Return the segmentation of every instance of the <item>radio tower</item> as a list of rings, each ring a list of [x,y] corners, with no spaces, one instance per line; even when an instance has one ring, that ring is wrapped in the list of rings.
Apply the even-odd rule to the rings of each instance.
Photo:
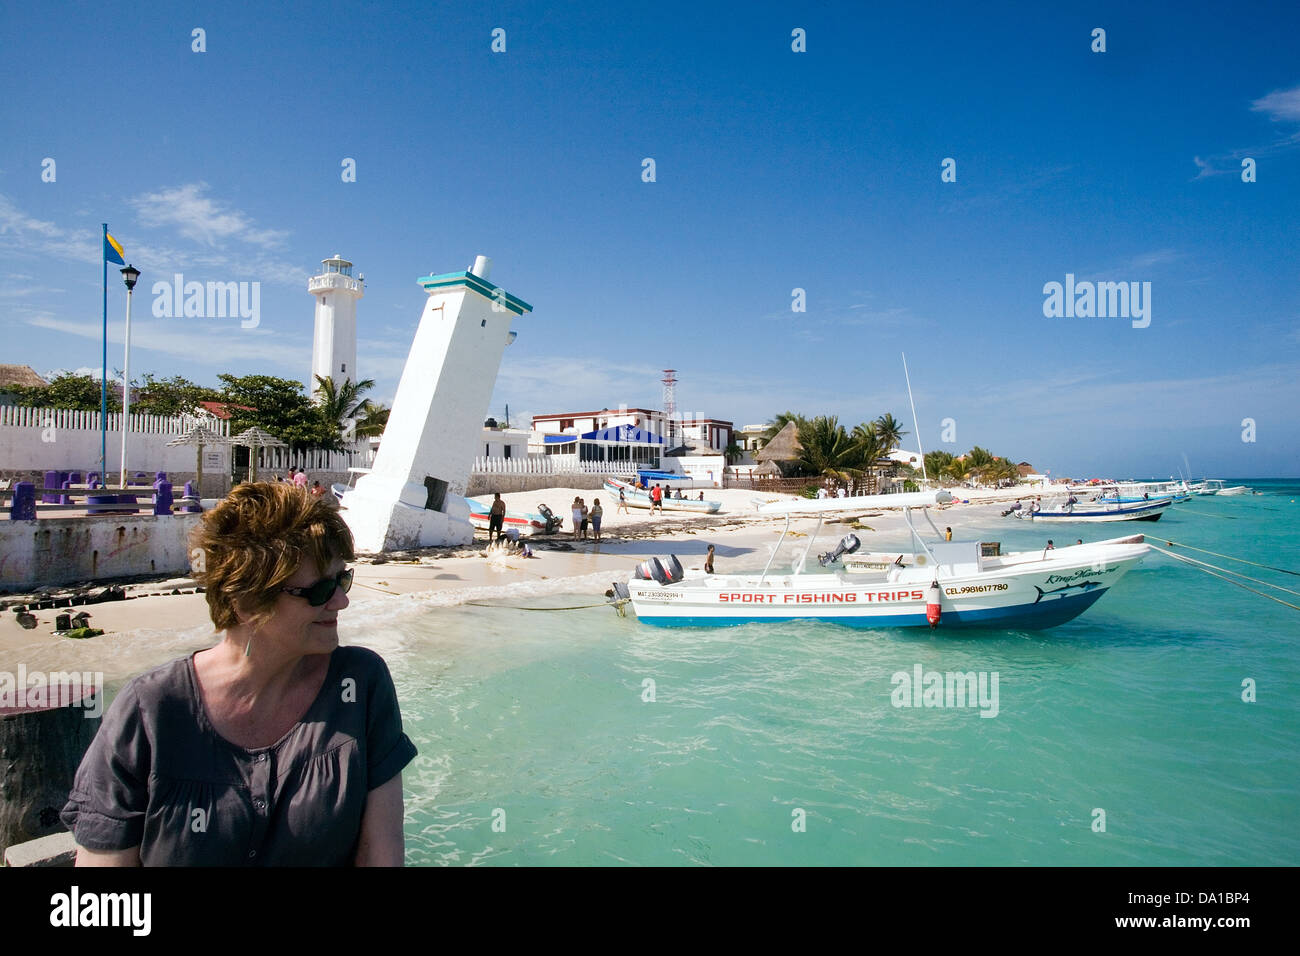
[[[663,388],[663,405],[666,422],[666,428],[665,437],[670,449],[675,435],[675,419],[676,413],[675,392],[676,378],[674,369],[666,369],[662,380]]]

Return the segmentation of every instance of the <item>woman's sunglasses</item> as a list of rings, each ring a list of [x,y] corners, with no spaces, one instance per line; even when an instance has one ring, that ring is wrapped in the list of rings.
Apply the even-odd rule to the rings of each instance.
[[[349,591],[353,581],[354,569],[349,568],[342,571],[336,576],[323,578],[306,587],[283,587],[280,591],[296,596],[305,598],[312,607],[324,606],[333,596],[337,588],[345,593]]]

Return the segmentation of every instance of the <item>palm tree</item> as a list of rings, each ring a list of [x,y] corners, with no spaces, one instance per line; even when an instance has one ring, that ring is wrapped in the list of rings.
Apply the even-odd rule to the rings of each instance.
[[[861,455],[857,443],[851,438],[835,416],[818,416],[798,428],[799,443],[803,449],[798,463],[802,469],[811,474],[828,477],[843,481],[849,481],[860,472]]]
[[[965,463],[965,475],[978,480],[984,478],[986,473],[994,463],[994,456],[987,450],[975,445],[968,454]]]
[[[370,402],[360,396],[375,386],[375,381],[369,379],[356,382],[345,380],[341,386],[337,386],[333,379],[316,375],[317,385],[313,397],[327,421],[335,423],[339,429],[341,440],[347,440],[350,433],[354,435],[359,416],[366,414]]]
[[[724,456],[727,464],[731,465],[743,458],[744,452],[740,445],[733,441],[728,444],[724,450]]]
[[[929,477],[937,479],[950,476],[955,460],[953,454],[940,450],[936,450],[925,454],[924,459],[926,472]]]
[[[355,434],[359,438],[381,437],[386,427],[391,409],[366,399],[358,409],[360,416],[355,427]]]
[[[889,412],[877,418],[874,423],[876,431],[885,447],[884,454],[899,447],[902,437],[908,433],[902,428],[902,423],[898,422]]]
[[[868,489],[871,493],[876,490],[874,469],[876,461],[890,450],[880,430],[878,421],[872,423],[860,424],[854,427],[853,438],[857,446],[862,468],[866,472]]]

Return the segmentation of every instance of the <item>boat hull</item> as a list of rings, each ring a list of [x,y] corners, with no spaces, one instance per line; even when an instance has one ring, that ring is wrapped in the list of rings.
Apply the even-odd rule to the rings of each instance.
[[[909,565],[864,581],[863,575],[847,573],[727,576],[690,572],[680,582],[665,584],[633,577],[626,586],[640,621],[659,626],[727,626],[758,622],[814,620],[858,628],[895,628],[928,627],[926,590],[935,572],[931,569]],[[1058,626],[1082,614],[1144,557],[1150,548],[1142,543],[1070,547],[1063,556],[1007,555],[1003,569],[950,576],[941,573],[940,628],[993,628],[1040,629]]]
[[[1012,512],[1023,520],[1037,522],[1043,521],[1064,523],[1075,522],[1095,523],[1133,520],[1154,521],[1159,520],[1172,503],[1169,499],[1138,506],[1119,505],[1105,510],[1088,510],[1088,505],[1077,506],[1073,512],[1038,512],[1030,515],[1019,512]]]
[[[521,535],[547,534],[547,522],[543,517],[529,513],[523,513],[507,511],[504,516],[502,530],[507,531],[512,528],[517,529]],[[469,522],[477,529],[488,530],[490,526],[490,515],[488,507],[472,499],[465,499],[470,507]],[[553,530],[559,529],[558,519],[553,526]]]

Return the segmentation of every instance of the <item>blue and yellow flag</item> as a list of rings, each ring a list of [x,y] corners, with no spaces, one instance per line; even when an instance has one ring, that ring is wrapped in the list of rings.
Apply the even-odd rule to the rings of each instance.
[[[123,247],[111,234],[105,233],[104,252],[104,256],[105,260],[122,265],[126,264],[123,258]]]

